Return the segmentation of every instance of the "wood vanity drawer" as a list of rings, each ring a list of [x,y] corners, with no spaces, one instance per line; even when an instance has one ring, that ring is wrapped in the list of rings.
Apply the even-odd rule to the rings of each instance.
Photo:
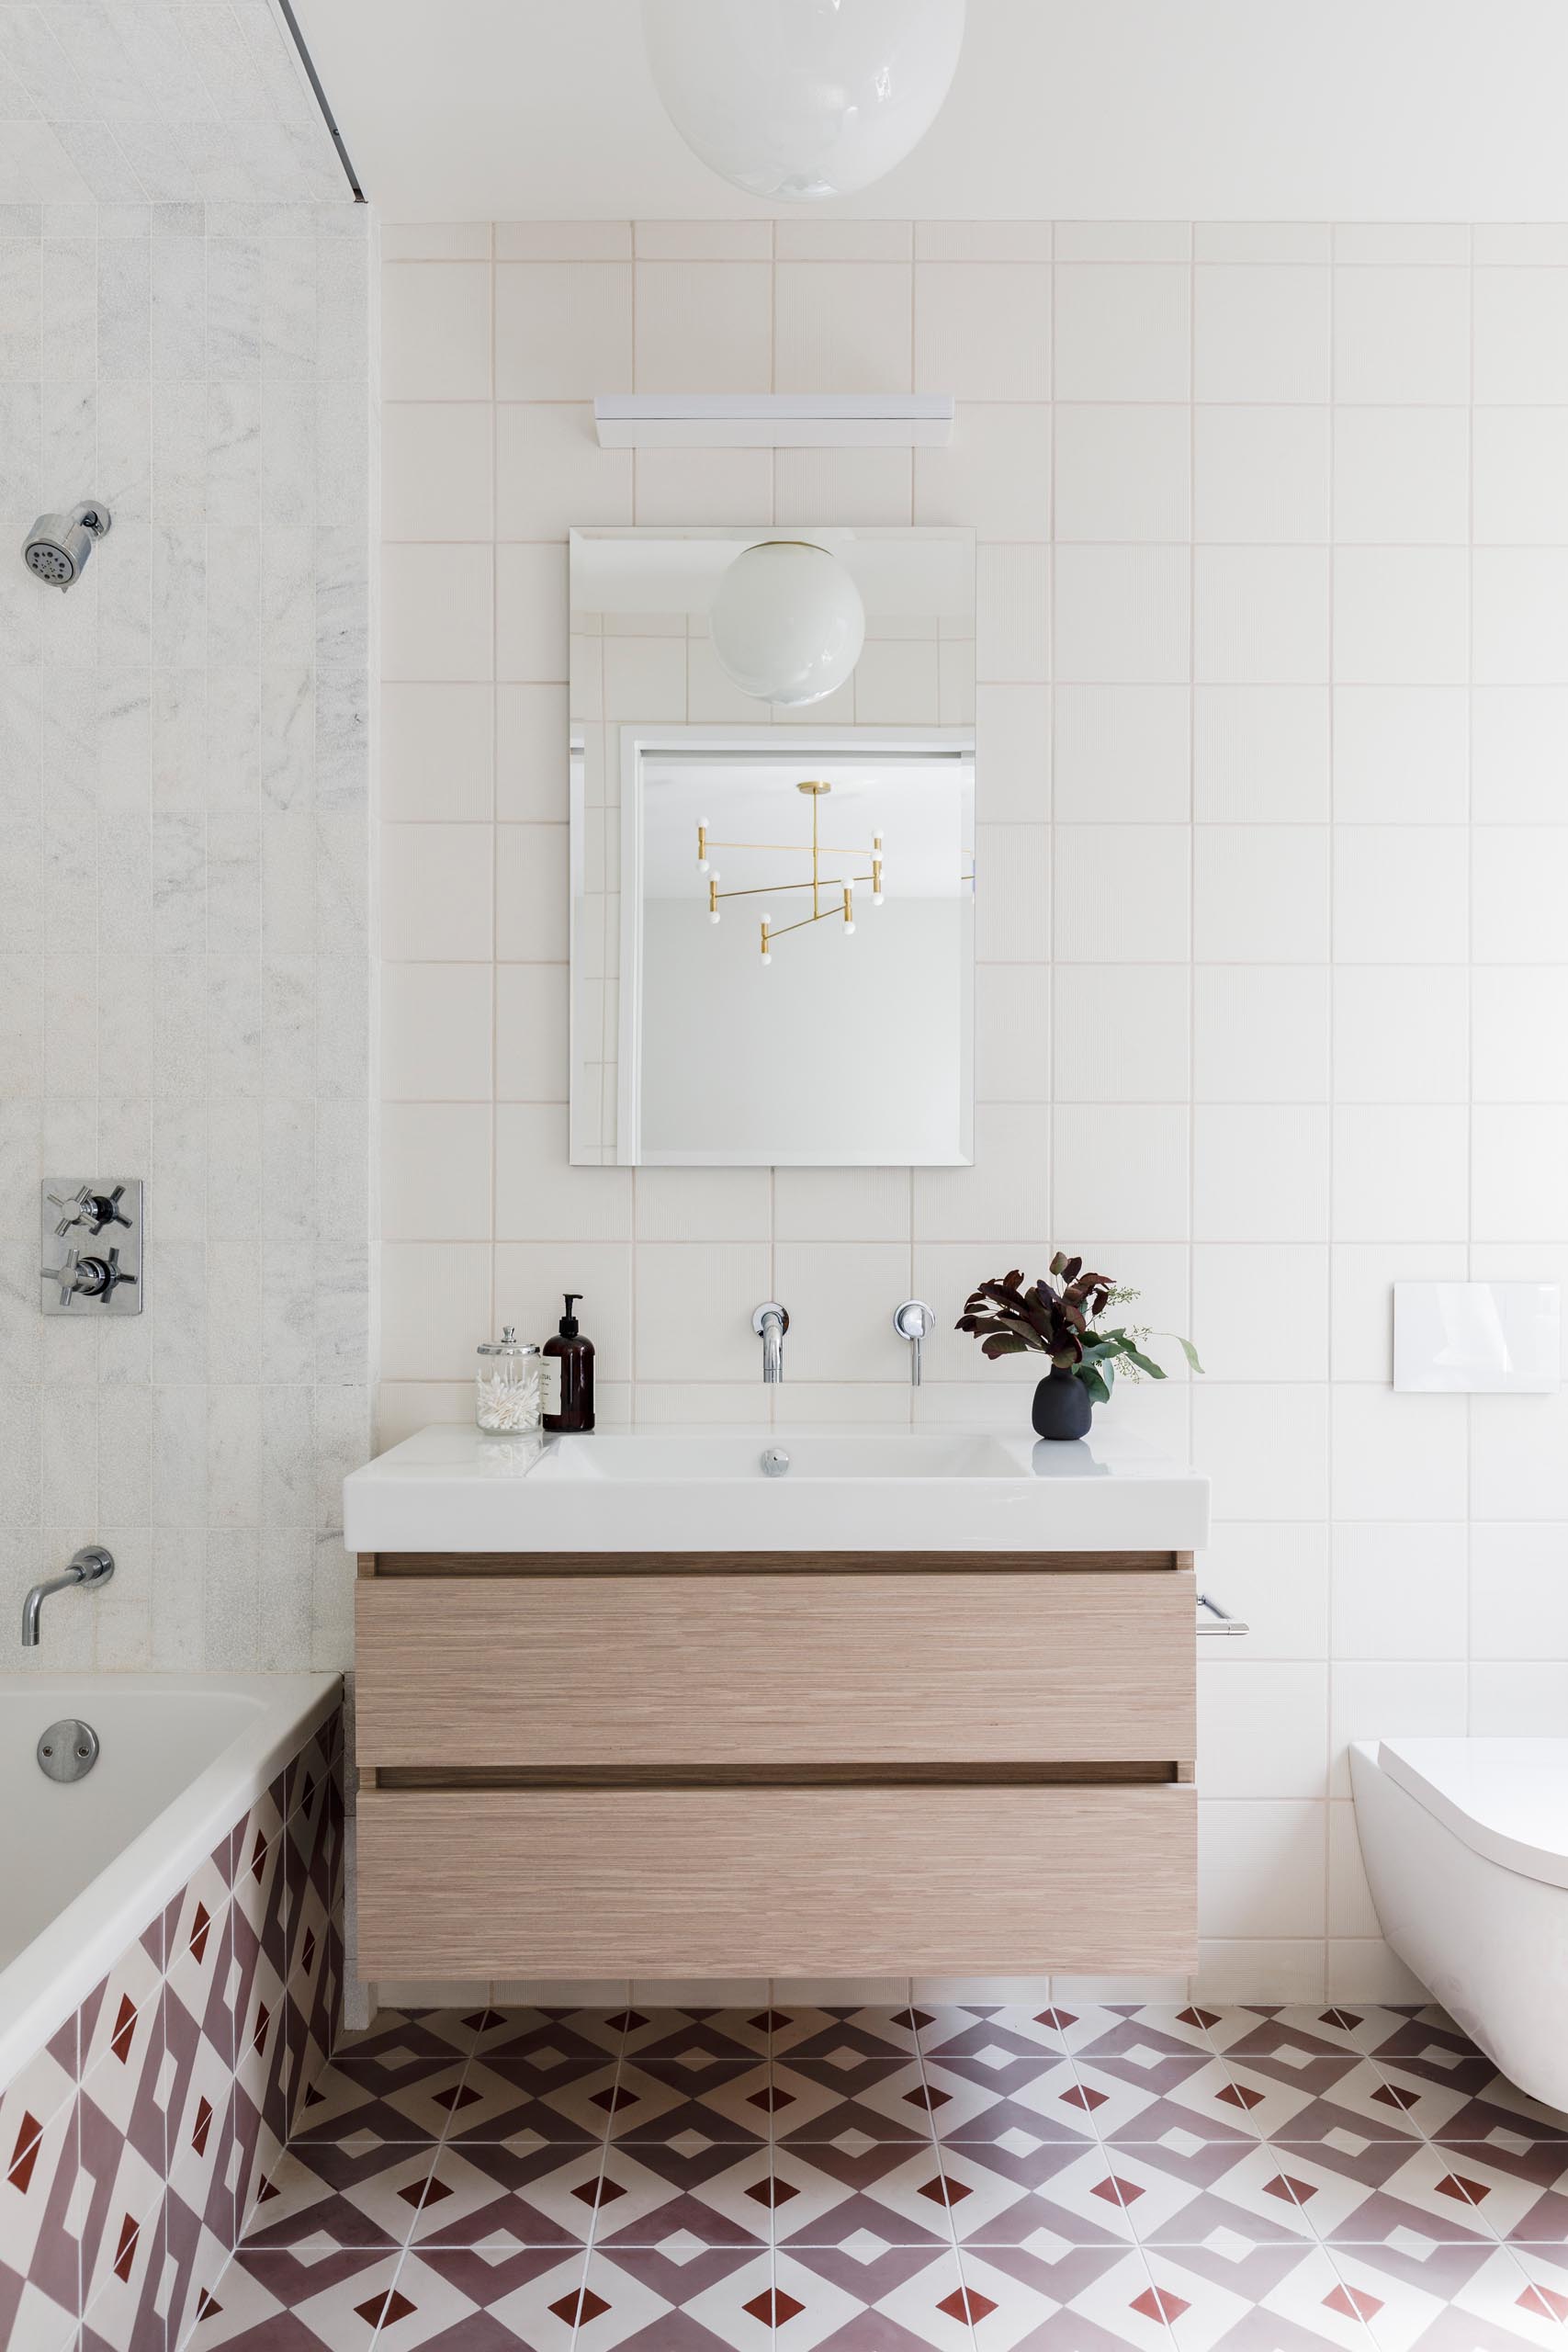
[[[1152,1787],[782,1788],[671,1791],[409,1790],[364,1792],[358,1803],[359,1966],[366,1976],[471,1979],[526,1976],[716,1976],[1187,1972],[1195,1962],[1195,1802],[1190,1786]]]
[[[1189,1570],[1041,1571],[803,1575],[364,1577],[356,1587],[357,1752],[361,1766],[489,1769],[682,1765],[1100,1763],[1190,1760],[1194,1754],[1194,1583]]]

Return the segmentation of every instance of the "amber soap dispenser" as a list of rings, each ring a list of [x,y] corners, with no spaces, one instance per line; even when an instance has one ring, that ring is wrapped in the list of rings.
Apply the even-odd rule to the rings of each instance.
[[[574,1310],[581,1294],[564,1294],[565,1310],[557,1334],[545,1342],[543,1370],[546,1409],[542,1417],[542,1428],[549,1433],[584,1433],[594,1429],[594,1350],[591,1341],[581,1336]]]

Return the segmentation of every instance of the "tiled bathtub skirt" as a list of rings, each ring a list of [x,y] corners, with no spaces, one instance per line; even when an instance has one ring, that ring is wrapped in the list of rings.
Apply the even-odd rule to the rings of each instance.
[[[10,2352],[175,2352],[244,2226],[288,2133],[293,2109],[325,2062],[341,1981],[342,1763],[340,1714],[313,1736],[52,2041],[0,2095],[0,2343]]]
[[[189,2352],[1510,2352],[1532,2345],[1568,2352],[1568,2120],[1533,2107],[1436,2010],[1081,2006],[1072,2007],[502,2011],[388,2014],[339,2048],[262,2200],[245,2244],[212,2290]]]

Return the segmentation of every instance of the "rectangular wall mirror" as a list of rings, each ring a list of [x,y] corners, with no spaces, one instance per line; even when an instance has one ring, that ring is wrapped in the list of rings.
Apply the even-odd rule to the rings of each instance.
[[[975,755],[973,534],[959,529],[583,529],[570,534],[571,1157],[575,1163],[716,1166],[965,1165],[972,1159]]]

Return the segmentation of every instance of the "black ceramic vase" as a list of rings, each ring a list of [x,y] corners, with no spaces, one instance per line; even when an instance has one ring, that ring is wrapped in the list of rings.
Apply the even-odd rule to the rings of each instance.
[[[1081,1380],[1070,1371],[1055,1368],[1037,1384],[1033,1396],[1032,1419],[1036,1435],[1043,1440],[1074,1440],[1087,1435],[1091,1425],[1092,1403]]]

